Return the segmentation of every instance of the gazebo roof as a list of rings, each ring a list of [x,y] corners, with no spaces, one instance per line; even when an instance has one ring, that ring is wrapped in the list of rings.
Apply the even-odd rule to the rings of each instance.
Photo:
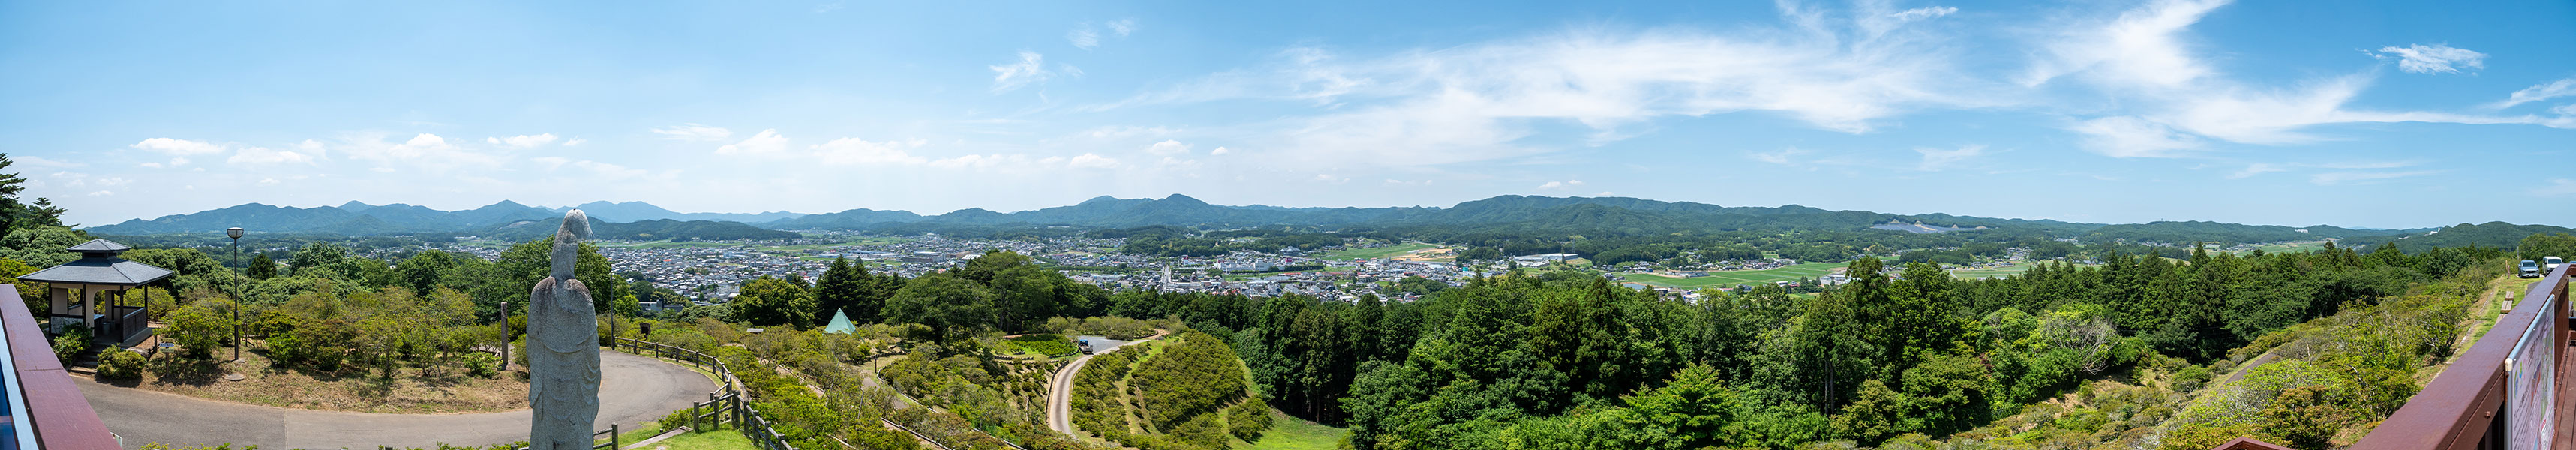
[[[119,252],[128,250],[132,247],[102,239],[95,239],[67,248],[67,250],[77,252]]]
[[[74,261],[16,277],[20,280],[59,283],[134,286],[150,283],[173,275],[174,271],[117,257],[116,254],[131,247],[101,239],[96,239],[66,249],[82,253],[83,257]]]

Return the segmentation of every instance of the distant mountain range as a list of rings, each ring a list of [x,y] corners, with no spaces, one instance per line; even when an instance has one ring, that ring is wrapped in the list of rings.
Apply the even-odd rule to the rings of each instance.
[[[1835,211],[1803,206],[1737,207],[1616,197],[1547,197],[1507,195],[1460,203],[1451,207],[1307,208],[1214,205],[1177,193],[1161,199],[1124,199],[1102,196],[1073,205],[1007,213],[974,208],[927,216],[906,211],[861,209],[810,215],[782,211],[753,214],[680,213],[642,202],[593,202],[572,207],[544,208],[505,201],[470,210],[443,211],[407,204],[371,205],[354,201],[334,207],[298,208],[252,204],[88,228],[93,234],[128,235],[218,232],[233,225],[264,232],[359,236],[417,234],[492,236],[541,235],[570,208],[584,209],[602,238],[647,239],[766,239],[796,236],[797,230],[840,230],[908,232],[959,228],[1060,227],[1103,229],[1173,226],[1209,229],[1272,226],[1365,231],[1450,230],[1472,229],[1477,232],[1640,235],[1703,231],[1766,230],[1862,231],[1890,223],[1926,225],[1895,232],[2006,232],[2094,241],[2251,243],[2324,239],[2382,242],[2433,231],[2352,229],[2320,225],[2301,228],[2207,222],[2160,222],[2116,225],[1930,214],[1904,215],[1859,211]],[[2475,233],[2482,245],[2523,235],[2567,228],[2489,224],[2514,228]]]

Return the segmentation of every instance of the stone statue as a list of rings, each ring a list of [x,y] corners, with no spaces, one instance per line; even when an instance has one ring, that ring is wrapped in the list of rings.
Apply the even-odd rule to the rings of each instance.
[[[579,243],[591,233],[584,212],[577,210],[568,212],[552,243],[550,276],[538,281],[532,292],[532,300],[527,306],[527,352],[531,381],[529,398],[533,411],[530,450],[590,450],[599,407],[600,351],[596,316],[589,289],[575,278],[575,264],[579,257]]]

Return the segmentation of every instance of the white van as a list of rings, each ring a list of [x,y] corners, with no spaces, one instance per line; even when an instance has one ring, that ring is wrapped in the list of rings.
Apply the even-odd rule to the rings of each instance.
[[[2538,278],[2542,276],[2540,266],[2532,260],[2520,260],[2519,273],[2521,278]]]
[[[2564,263],[2564,260],[2557,256],[2545,256],[2542,261],[2544,274],[2556,272]]]

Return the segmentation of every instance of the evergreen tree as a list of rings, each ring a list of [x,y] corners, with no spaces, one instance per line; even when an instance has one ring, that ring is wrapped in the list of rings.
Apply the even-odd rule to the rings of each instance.
[[[814,317],[831,317],[834,312],[848,314],[854,323],[874,323],[873,319],[864,322],[855,307],[866,299],[867,275],[852,265],[846,258],[836,258],[819,278],[813,290],[817,312]],[[874,316],[875,308],[866,308],[868,316]]]
[[[245,275],[253,279],[266,280],[277,275],[277,264],[265,252],[255,255],[246,271]]]

